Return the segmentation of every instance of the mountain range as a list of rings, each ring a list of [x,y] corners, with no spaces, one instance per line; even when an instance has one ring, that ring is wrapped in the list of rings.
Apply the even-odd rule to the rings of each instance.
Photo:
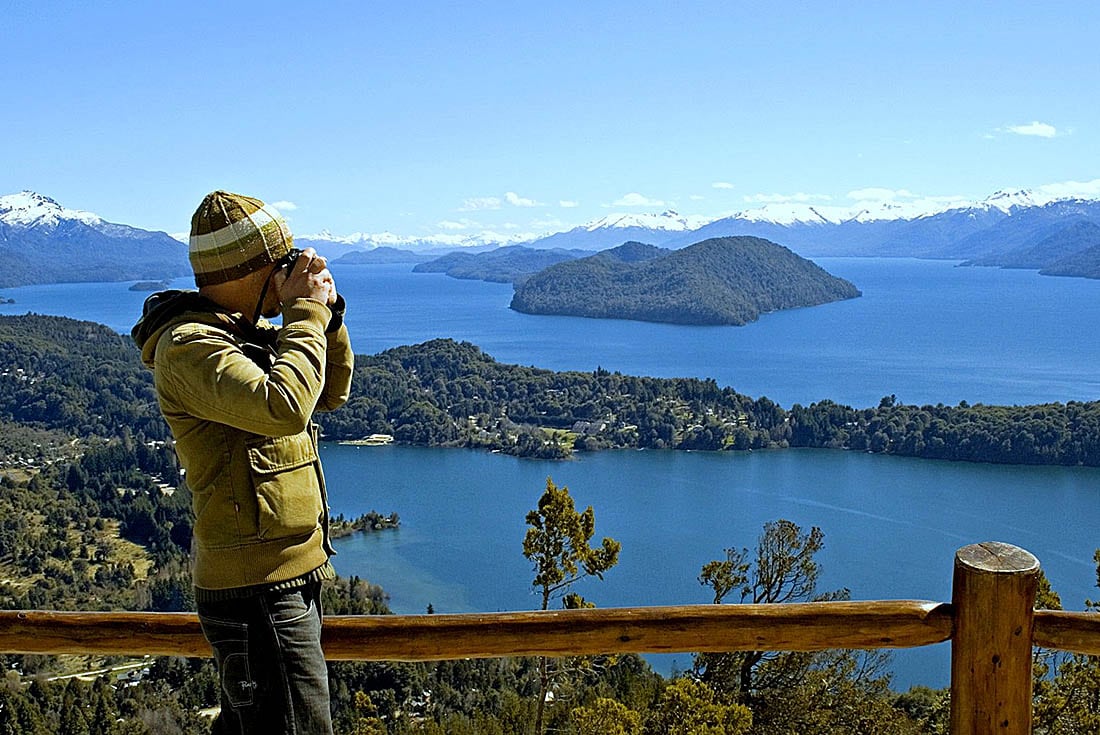
[[[806,257],[841,256],[913,257],[963,260],[996,266],[998,257],[1022,248],[1031,247],[1078,222],[1100,223],[1100,199],[1056,198],[1032,190],[1000,191],[979,202],[953,202],[939,210],[925,211],[889,202],[857,209],[799,204],[771,204],[711,221],[681,215],[673,211],[646,215],[611,215],[565,231],[520,242],[502,239],[497,245],[561,251],[600,251],[634,240],[675,250],[709,238],[748,235],[775,241]],[[346,248],[372,248],[370,236],[360,236],[354,243],[344,239],[330,241]],[[403,245],[412,249],[441,245],[433,240]],[[486,251],[485,243],[478,239],[479,248],[453,248],[462,252]],[[309,242],[323,252],[327,241],[310,238]]]
[[[577,250],[595,252],[633,240],[675,250],[714,237],[753,236],[776,242],[803,256],[865,256],[955,259],[978,265],[1002,265],[1000,258],[1035,246],[1081,222],[1100,225],[1100,199],[1056,198],[1034,191],[1001,191],[979,202],[952,202],[939,211],[922,211],[890,202],[859,209],[800,204],[770,204],[712,221],[668,211],[658,214],[611,215],[568,230],[518,242],[513,237],[487,233],[472,238],[447,235],[418,238],[390,234],[337,237],[326,232],[295,237],[300,247],[311,246],[330,259],[354,255],[348,262],[423,261],[426,254],[438,256],[453,251],[475,254],[510,244],[560,253]],[[0,287],[45,282],[160,279],[189,274],[185,246],[164,234],[107,222],[91,212],[68,209],[42,194],[26,191],[0,198]],[[1094,244],[1086,238],[1078,249],[1070,233],[1058,247],[1065,258]],[[415,253],[415,258],[393,250]],[[367,258],[356,253],[375,253]]]
[[[190,274],[186,246],[166,234],[108,222],[90,212],[67,209],[48,197],[29,191],[0,197],[0,287],[62,282],[118,281],[171,278]]]
[[[792,203],[768,204],[718,219],[682,215],[671,210],[656,214],[613,214],[563,231],[525,239],[490,232],[468,237],[443,235],[420,238],[358,233],[348,237],[335,237],[327,233],[299,237],[322,252],[327,248],[337,253],[387,246],[419,251],[428,249],[473,252],[501,246],[521,245],[528,248],[599,251],[633,240],[675,249],[713,237],[749,235],[767,238],[808,256],[886,256],[971,259],[1014,249],[1022,244],[1033,244],[1077,220],[1100,222],[1100,199],[1060,198],[1035,190],[1004,190],[977,202],[952,200],[935,209],[887,201],[855,208]]]

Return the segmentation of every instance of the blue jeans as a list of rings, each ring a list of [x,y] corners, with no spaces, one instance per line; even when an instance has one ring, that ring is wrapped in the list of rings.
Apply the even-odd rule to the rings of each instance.
[[[263,593],[246,598],[212,602],[202,601],[196,605],[204,634],[214,651],[220,682],[221,711],[214,723],[212,732],[216,735],[332,735],[327,669],[320,643],[321,622],[320,583],[314,583],[295,590]]]

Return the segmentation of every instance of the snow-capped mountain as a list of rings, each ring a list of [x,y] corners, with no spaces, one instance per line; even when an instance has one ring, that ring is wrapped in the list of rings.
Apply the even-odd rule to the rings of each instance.
[[[14,226],[42,228],[55,228],[65,220],[76,220],[91,226],[101,225],[103,221],[98,215],[80,210],[66,209],[52,199],[35,192],[25,190],[16,194],[0,196],[0,222]]]
[[[1023,189],[1021,190],[1000,190],[973,206],[995,208],[1009,214],[1015,208],[1038,207],[1046,205],[1056,200],[1056,198],[1033,190]]]
[[[152,232],[122,224],[111,223],[90,212],[67,208],[50,198],[30,190],[0,197],[0,287],[57,282],[118,281],[152,279],[160,280],[190,274],[186,247],[162,232]]]
[[[667,210],[659,214],[613,214],[581,226],[590,231],[595,231],[603,229],[626,229],[633,228],[672,232],[690,231],[698,228],[708,223],[711,219],[698,216],[684,216],[672,210]]]
[[[613,214],[587,223],[563,232],[556,233],[527,241],[525,245],[535,248],[550,248],[600,250],[617,246],[632,240],[658,245],[671,239],[692,231],[706,224],[708,218],[683,216],[670,210],[659,214]]]
[[[300,247],[312,247],[320,254],[332,260],[350,253],[370,251],[379,248],[394,248],[416,252],[423,252],[447,250],[464,250],[473,251],[519,243],[530,239],[530,235],[504,234],[488,231],[470,235],[440,234],[425,236],[401,236],[390,232],[374,233],[355,233],[345,236],[337,236],[325,230],[317,234],[295,235],[295,243]]]
[[[774,202],[715,220],[668,211],[657,214],[612,214],[564,231],[542,236],[486,231],[471,235],[448,233],[414,236],[386,233],[337,236],[327,232],[295,237],[299,246],[311,246],[330,259],[381,248],[396,248],[421,254],[459,250],[470,252],[517,244],[535,248],[599,251],[634,241],[670,248],[682,247],[714,237],[752,235],[784,245],[804,256],[896,256],[995,261],[1001,253],[1034,246],[1078,221],[1100,224],[1100,199],[1059,196],[1060,185],[1032,190],[1001,190],[978,202],[888,196],[846,207],[826,203]],[[42,194],[26,191],[0,197],[0,286],[66,281],[161,279],[189,274],[185,246],[166,235],[106,221],[92,212],[68,208]],[[1097,181],[1076,188],[1092,192]]]
[[[1015,248],[1034,244],[1070,223],[1081,220],[1100,222],[1100,200],[1056,197],[1039,190],[1000,191],[981,201],[896,202],[884,201],[872,207],[846,208],[798,204],[770,205],[716,220],[700,228],[657,244],[672,248],[681,247],[713,237],[747,235],[762,237],[786,246],[805,256],[896,256],[959,259],[986,257]]]

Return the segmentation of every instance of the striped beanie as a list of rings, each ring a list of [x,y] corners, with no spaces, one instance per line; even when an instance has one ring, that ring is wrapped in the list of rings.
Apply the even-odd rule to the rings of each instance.
[[[189,243],[189,257],[197,286],[215,285],[240,278],[278,260],[293,248],[293,238],[285,221],[276,210],[257,199],[219,190],[207,195],[193,215]]]

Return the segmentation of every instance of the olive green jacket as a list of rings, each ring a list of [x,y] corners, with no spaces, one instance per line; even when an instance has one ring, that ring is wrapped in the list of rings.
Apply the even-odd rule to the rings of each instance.
[[[143,362],[152,369],[160,408],[176,440],[176,450],[194,499],[194,584],[201,590],[221,590],[275,584],[300,577],[325,565],[332,550],[328,536],[328,507],[312,415],[315,410],[333,410],[347,401],[354,361],[347,330],[324,303],[299,298],[283,306],[282,329],[262,321],[254,327],[239,314],[230,313],[194,291],[167,291],[151,296],[132,335],[142,351]]]

